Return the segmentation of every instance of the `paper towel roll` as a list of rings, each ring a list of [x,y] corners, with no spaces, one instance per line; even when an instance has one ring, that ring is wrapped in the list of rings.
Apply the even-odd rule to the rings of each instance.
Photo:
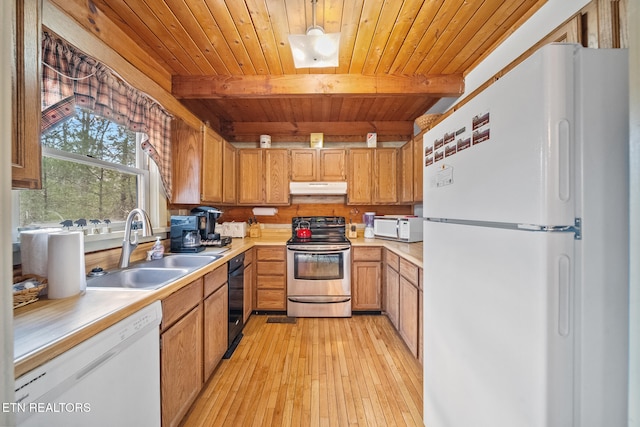
[[[48,252],[48,238],[50,233],[59,232],[61,229],[53,228],[22,231],[20,235],[21,261],[23,274],[33,274],[45,277],[47,276]]]
[[[58,232],[49,235],[48,252],[48,297],[51,299],[60,299],[76,295],[86,290],[86,279],[84,245],[84,236],[82,232]]]

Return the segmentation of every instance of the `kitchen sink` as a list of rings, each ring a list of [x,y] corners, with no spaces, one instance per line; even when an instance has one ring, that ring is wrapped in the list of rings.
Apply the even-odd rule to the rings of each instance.
[[[101,276],[87,278],[87,288],[129,289],[152,290],[160,288],[189,273],[190,269],[185,268],[137,267],[139,268],[133,268],[109,272]]]
[[[108,289],[114,289],[153,290],[158,289],[193,271],[198,269],[222,257],[222,255],[194,255],[172,254],[159,259],[137,263],[125,269],[111,271],[101,275],[87,278],[87,288]]]
[[[191,255],[171,254],[159,259],[147,261],[134,265],[130,266],[135,269],[142,268],[147,268],[151,267],[158,268],[186,268],[192,271],[202,267],[222,257],[222,255]]]

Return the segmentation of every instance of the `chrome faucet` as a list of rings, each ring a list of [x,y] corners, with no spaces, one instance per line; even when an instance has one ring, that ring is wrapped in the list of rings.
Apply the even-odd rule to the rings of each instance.
[[[119,264],[121,269],[129,266],[130,258],[132,251],[138,246],[138,234],[136,229],[134,232],[133,242],[131,240],[131,235],[133,219],[138,216],[142,222],[142,236],[147,237],[152,236],[153,232],[149,217],[143,209],[137,208],[131,210],[126,220],[125,227],[123,244]]]

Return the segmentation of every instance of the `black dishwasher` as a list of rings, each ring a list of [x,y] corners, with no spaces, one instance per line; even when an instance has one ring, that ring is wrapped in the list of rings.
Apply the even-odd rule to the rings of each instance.
[[[229,321],[228,332],[228,342],[229,348],[227,352],[228,358],[233,352],[233,351],[242,337],[243,321],[243,315],[244,311],[243,307],[244,299],[244,253],[235,257],[228,262],[228,271],[229,297],[228,304],[229,312],[228,317]]]

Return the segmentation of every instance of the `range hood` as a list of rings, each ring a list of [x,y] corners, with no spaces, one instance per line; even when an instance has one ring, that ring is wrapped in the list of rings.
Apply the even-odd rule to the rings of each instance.
[[[342,181],[340,182],[290,182],[290,195],[345,195],[347,192],[347,183]]]

